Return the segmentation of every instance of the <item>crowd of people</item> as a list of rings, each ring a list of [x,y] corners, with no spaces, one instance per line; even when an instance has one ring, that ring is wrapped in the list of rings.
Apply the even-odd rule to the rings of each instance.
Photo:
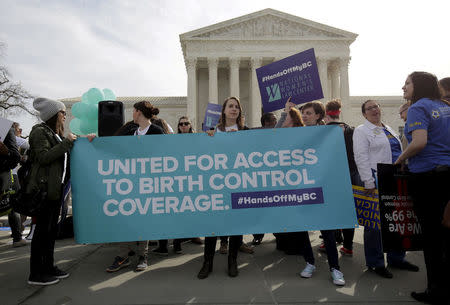
[[[289,99],[279,120],[273,113],[264,113],[261,119],[261,128],[283,128],[334,125],[341,126],[344,136],[352,185],[362,186],[367,194],[374,194],[377,189],[377,163],[395,164],[410,171],[409,189],[424,235],[424,256],[428,283],[425,291],[410,293],[413,298],[422,302],[446,305],[450,297],[448,290],[450,269],[450,194],[448,186],[450,179],[450,77],[438,81],[434,75],[426,72],[413,72],[407,78],[403,87],[405,103],[399,106],[399,115],[405,121],[404,134],[400,136],[382,120],[382,109],[376,100],[365,101],[360,107],[364,123],[354,128],[340,121],[341,105],[339,100],[331,100],[324,105],[318,101],[308,102],[298,106]],[[46,181],[48,195],[45,208],[34,220],[35,226],[31,247],[29,283],[39,285],[53,284],[70,275],[55,266],[53,258],[56,227],[65,187],[70,178],[69,153],[77,136],[69,132],[64,138],[65,105],[61,102],[39,97],[33,104],[43,122],[33,127],[29,137],[29,158],[33,159],[32,182],[27,188],[38,188],[42,179]],[[366,265],[375,274],[388,279],[393,277],[392,269],[401,269],[413,272],[419,271],[419,267],[406,260],[406,251],[388,251],[386,264],[382,246],[380,230],[364,227],[364,250]],[[117,131],[115,135],[146,135],[175,133],[170,125],[158,116],[159,110],[146,100],[134,104],[133,119]],[[321,230],[322,245],[318,249],[327,253],[330,275],[334,284],[340,286],[345,285],[344,275],[339,265],[337,242],[344,242],[339,251],[342,255],[353,256],[354,229],[345,228],[341,230]],[[316,269],[314,256],[308,232],[297,232],[281,233],[274,232],[277,248],[289,254],[302,254],[306,263],[299,275],[304,278],[311,278]],[[129,265],[133,256],[137,258],[135,272],[145,270],[148,265],[149,246],[157,243],[150,241],[121,243],[121,250],[106,271],[115,272]],[[244,113],[238,97],[230,97],[224,101],[218,126],[206,132],[213,137],[215,133],[241,131],[249,129],[244,122]],[[221,236],[219,253],[228,254],[228,275],[235,278],[239,273],[237,261],[238,252],[253,253],[254,249],[243,242],[243,235]],[[200,280],[207,278],[212,271],[217,238],[207,236],[204,241],[204,260],[197,276]],[[0,145],[2,171],[14,168],[20,160],[20,155],[15,152],[18,143],[8,144],[6,140]],[[19,223],[13,233],[13,245],[25,245],[21,238],[19,216],[11,212],[11,223]],[[177,133],[194,133],[189,117],[183,116],[178,119]],[[168,240],[158,240],[158,246],[152,252],[159,255],[168,255]],[[189,239],[174,239],[173,244],[174,253],[182,253],[181,243]],[[255,232],[252,244],[259,245],[264,237],[264,232]],[[203,244],[199,237],[192,237],[192,243]],[[96,135],[88,135],[90,142]],[[14,156],[9,159],[4,156]]]

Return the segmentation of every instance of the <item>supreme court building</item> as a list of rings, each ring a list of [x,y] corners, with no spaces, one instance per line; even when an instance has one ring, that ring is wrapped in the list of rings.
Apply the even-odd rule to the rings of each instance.
[[[262,110],[261,100],[255,70],[261,66],[314,47],[324,96],[321,101],[325,103],[332,98],[340,98],[342,102],[342,120],[355,127],[364,121],[361,112],[361,103],[368,99],[378,100],[383,110],[383,120],[396,130],[404,124],[398,116],[397,109],[403,101],[402,96],[349,96],[349,83],[348,68],[351,63],[350,45],[356,40],[357,34],[346,31],[271,9],[259,11],[179,35],[187,73],[187,96],[177,97],[118,97],[117,100],[124,102],[127,120],[131,120],[132,106],[135,102],[146,99],[160,109],[160,117],[166,120],[175,130],[179,116],[186,115],[192,120],[196,130],[200,130],[208,103],[222,103],[229,96],[238,96],[242,104],[246,124],[250,127],[259,127]],[[69,110],[73,103],[80,101],[80,98],[63,99]]]

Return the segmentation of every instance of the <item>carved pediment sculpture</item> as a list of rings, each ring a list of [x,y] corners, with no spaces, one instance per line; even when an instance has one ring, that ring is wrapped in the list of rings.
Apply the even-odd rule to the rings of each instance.
[[[270,38],[326,38],[330,39],[337,38],[345,38],[345,36],[334,32],[316,28],[308,25],[296,22],[278,17],[279,16],[266,15],[238,23],[194,35],[192,38],[207,38],[212,39],[217,38],[221,39],[225,38],[234,39],[247,39]]]

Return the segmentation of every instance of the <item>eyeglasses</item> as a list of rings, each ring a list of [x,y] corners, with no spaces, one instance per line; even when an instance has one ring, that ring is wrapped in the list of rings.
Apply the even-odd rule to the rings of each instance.
[[[366,111],[368,111],[380,108],[381,107],[377,104],[372,106],[371,106],[367,108],[366,107]]]
[[[180,121],[179,126],[186,126],[190,125],[190,122],[181,122]]]
[[[62,111],[64,110],[60,111],[59,112],[64,116],[66,116],[66,111]]]

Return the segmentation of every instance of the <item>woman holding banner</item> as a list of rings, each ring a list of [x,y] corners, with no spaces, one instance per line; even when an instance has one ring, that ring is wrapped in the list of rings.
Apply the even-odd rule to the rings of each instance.
[[[380,106],[376,101],[368,100],[362,104],[361,108],[365,121],[354,130],[353,141],[353,147],[356,165],[365,189],[368,194],[375,194],[376,188],[376,179],[377,163],[392,164],[400,155],[402,150],[401,143],[398,137],[390,127],[381,121],[381,111]],[[366,264],[370,270],[385,278],[393,278],[392,273],[386,268],[384,258],[380,230],[371,228],[367,226],[364,229],[364,245]],[[391,251],[387,253],[387,260],[390,267],[418,272],[419,268],[405,260],[405,251]]]
[[[324,240],[324,248],[327,254],[330,272],[334,284],[340,286],[346,285],[343,273],[340,270],[338,259],[338,253],[336,247],[336,243],[335,230],[320,230],[321,233]],[[311,278],[316,268],[315,265],[315,261],[308,232],[292,232],[288,238],[292,240],[300,240],[302,252],[306,262],[306,266],[300,274],[301,277],[306,278]],[[301,126],[316,126],[324,124],[323,120],[325,115],[325,108],[321,102],[317,101],[314,101],[303,104],[300,108],[302,116],[301,117],[303,125]],[[290,115],[290,113],[295,106],[288,98],[284,113],[277,124],[277,127],[290,127],[285,125],[285,122]]]
[[[324,242],[321,246],[322,248],[327,254],[329,267],[334,284],[340,286],[345,285],[345,281],[344,276],[340,269],[338,258],[338,253],[336,247],[336,239],[335,230],[320,230]],[[319,101],[312,101],[302,105],[300,109],[302,113],[302,119],[306,126],[315,126],[324,125],[325,109],[324,105]],[[307,265],[300,275],[306,278],[311,277],[315,269],[315,266],[307,263]],[[309,237],[306,241],[310,245],[306,245],[305,249],[311,249]],[[308,256],[313,256],[312,250]]]
[[[445,220],[445,210],[449,210],[450,194],[448,184],[450,180],[450,102],[442,99],[436,76],[426,72],[413,72],[407,78],[403,88],[404,98],[411,101],[411,105],[408,111],[407,122],[405,132],[409,145],[397,159],[395,164],[402,164],[407,158],[409,169],[412,173],[408,186],[423,233],[423,249],[428,281],[427,288],[423,293],[412,292],[411,296],[418,301],[435,304],[449,304],[450,296],[449,290],[450,284],[449,276],[450,272],[450,229],[444,226]]]
[[[161,127],[151,123],[151,119],[155,117],[159,113],[159,109],[155,107],[148,101],[141,101],[133,105],[133,121],[126,124],[115,134],[120,135],[140,135],[138,136],[157,134],[165,134]],[[135,270],[136,272],[145,270],[148,265],[148,241],[137,241],[133,242],[123,243],[122,245],[126,246],[125,253],[115,257],[114,262],[105,270],[108,272],[115,272],[125,267],[130,265],[130,256],[136,255],[132,246],[136,246],[137,250],[138,260]]]
[[[70,175],[69,164],[69,153],[77,137],[71,133],[64,139],[64,124],[66,116],[66,107],[62,102],[43,98],[36,98],[33,103],[33,107],[39,112],[39,116],[45,122],[35,125],[32,129],[29,139],[30,147],[30,157],[32,161],[32,167],[28,183],[26,187],[26,192],[31,193],[44,187],[47,194],[45,202],[36,219],[36,226],[31,245],[29,285],[49,285],[58,283],[60,279],[68,278],[69,274],[54,265],[54,250],[57,228],[57,223],[62,202],[64,186],[68,184]]]
[[[221,116],[218,124],[214,130],[207,130],[208,135],[212,136],[216,133],[246,130],[250,129],[243,124],[243,117],[241,103],[237,97],[228,97],[225,101],[222,107]],[[203,265],[197,276],[200,279],[207,278],[212,271],[213,267],[213,262],[217,240],[217,236],[205,237],[204,258]],[[235,277],[238,275],[237,258],[238,251],[243,241],[243,235],[236,235],[234,236],[230,236],[229,241],[228,264],[228,275],[231,277]]]

